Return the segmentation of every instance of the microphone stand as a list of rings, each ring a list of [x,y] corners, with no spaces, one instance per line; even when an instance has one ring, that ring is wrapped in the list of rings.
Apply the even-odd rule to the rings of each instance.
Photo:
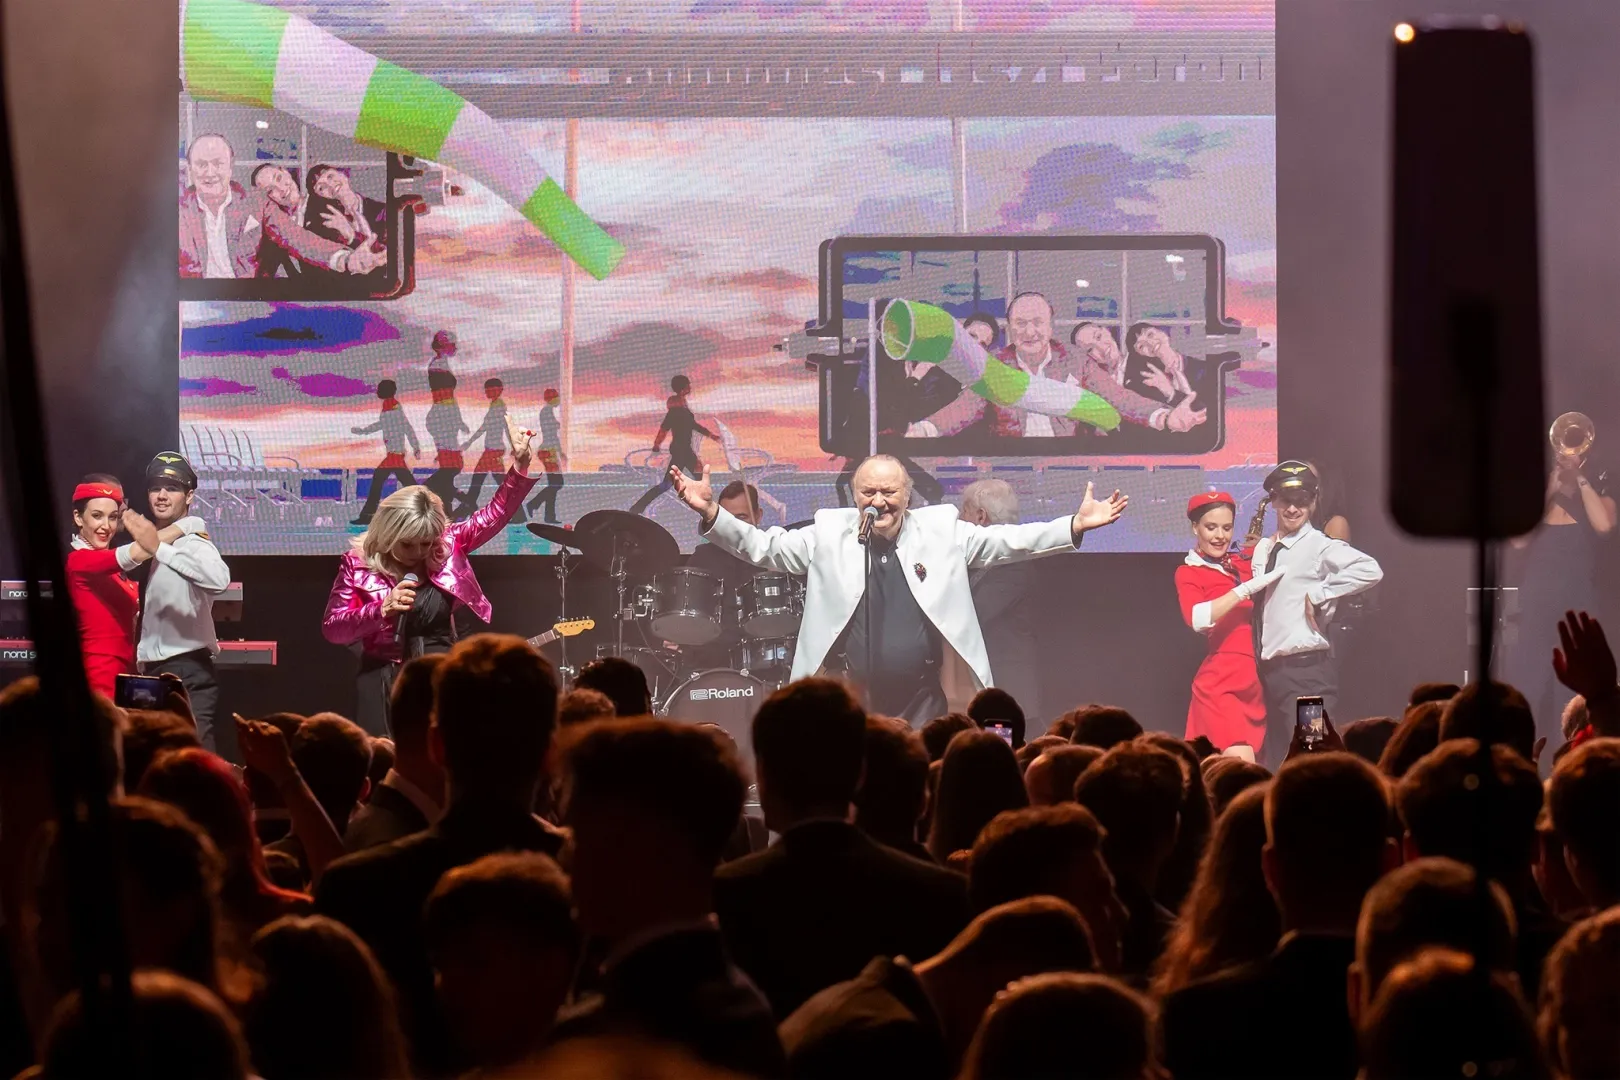
[[[873,687],[875,683],[875,662],[874,643],[872,633],[872,611],[874,604],[872,585],[872,558],[871,537],[869,532],[867,541],[864,546],[865,554],[865,611],[864,620],[866,659],[867,699],[868,708],[873,707]]]

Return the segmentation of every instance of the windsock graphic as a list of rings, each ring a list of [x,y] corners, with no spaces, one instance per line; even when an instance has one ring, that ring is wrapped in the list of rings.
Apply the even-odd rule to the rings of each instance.
[[[950,313],[934,305],[908,300],[893,300],[886,307],[881,325],[883,347],[890,357],[922,363],[934,363],[974,393],[998,405],[1074,420],[1104,431],[1115,430],[1122,420],[1118,412],[1105,398],[1075,385],[1034,375],[994,358],[966,332]]]
[[[508,202],[583,269],[598,280],[607,276],[624,256],[625,248],[585,214],[535,160],[515,145],[490,116],[438,83],[356,48],[295,14],[246,0],[180,0],[180,58],[182,83],[195,98],[272,108],[364,145],[434,161],[469,174]]]

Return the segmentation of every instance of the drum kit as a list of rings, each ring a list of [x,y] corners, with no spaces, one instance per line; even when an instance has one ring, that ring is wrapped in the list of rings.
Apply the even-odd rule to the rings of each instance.
[[[567,613],[567,583],[574,554],[608,573],[616,594],[612,641],[596,646],[595,657],[618,656],[637,664],[646,674],[657,712],[674,719],[715,723],[727,731],[745,753],[750,749],[749,725],[764,697],[787,681],[804,604],[804,580],[782,572],[760,571],[733,589],[718,575],[679,565],[680,549],[673,535],[649,518],[616,510],[597,510],[583,516],[572,528],[531,522],[528,530],[560,547],[559,575],[563,612]],[[571,679],[575,670],[565,663],[562,674]]]

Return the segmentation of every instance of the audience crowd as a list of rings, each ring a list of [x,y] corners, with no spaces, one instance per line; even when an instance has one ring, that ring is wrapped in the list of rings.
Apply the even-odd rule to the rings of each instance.
[[[0,1073],[58,1080],[90,1076],[262,1080],[473,1077],[1113,1078],[1531,1078],[1620,1078],[1620,714],[1614,658],[1597,623],[1570,615],[1555,671],[1579,697],[1560,747],[1540,745],[1525,697],[1504,684],[1419,686],[1402,717],[1355,720],[1313,746],[1300,737],[1275,769],[1154,731],[1117,706],[1083,705],[1043,725],[1000,689],[921,727],[866,712],[842,682],[804,678],[763,700],[752,723],[750,761],[718,726],[656,719],[641,671],[625,661],[599,660],[562,688],[548,662],[521,639],[485,633],[405,665],[393,687],[392,740],[372,739],[341,715],[237,717],[242,769],[201,750],[181,692],[162,711],[122,710],[96,699],[112,858],[89,875],[55,816],[48,713],[32,678],[0,693]],[[114,909],[133,973],[126,1038],[97,1041],[107,1019],[81,992],[85,919],[98,903]],[[86,904],[87,881],[108,887]]]

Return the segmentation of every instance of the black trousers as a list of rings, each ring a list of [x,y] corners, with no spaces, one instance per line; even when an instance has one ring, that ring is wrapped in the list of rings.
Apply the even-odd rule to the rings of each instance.
[[[673,481],[666,470],[660,481],[641,495],[629,509],[629,513],[640,514],[658,497],[673,488]],[[672,456],[671,466],[681,468],[686,474],[694,479],[701,479],[701,469],[695,458],[676,458]]]
[[[930,720],[949,712],[947,699],[937,674],[915,690],[909,701],[894,714],[907,721],[914,730],[919,729]]]
[[[527,513],[532,516],[541,505],[546,507],[545,521],[554,524],[558,523],[556,504],[557,497],[564,485],[564,476],[560,469],[553,469],[548,465],[545,470],[546,484],[530,499],[525,508]]]
[[[235,759],[237,746],[234,727],[221,725],[216,729],[215,718],[218,713],[219,690],[213,658],[207,650],[197,650],[160,661],[141,665],[142,673],[148,675],[174,674],[179,677],[186,688],[201,745],[206,749],[229,759]]]
[[[461,474],[462,468],[439,467],[422,483],[428,490],[439,496],[447,515],[453,520],[462,520],[469,512],[465,498],[454,483],[455,478]]]
[[[394,476],[402,487],[414,485],[417,481],[409,469],[402,466],[380,466],[373,472],[366,503],[354,524],[368,524],[374,515],[379,504],[386,481],[389,476]]]
[[[926,671],[916,675],[897,678],[891,675],[882,675],[864,686],[861,677],[853,672],[845,671],[845,677],[863,690],[867,708],[873,713],[905,719],[913,729],[918,729],[928,721],[949,711],[947,699],[942,686],[937,665],[931,665]]]
[[[400,666],[390,660],[381,660],[374,657],[362,656],[356,680],[357,696],[354,720],[369,736],[391,738],[390,709],[392,686]]]
[[[1262,661],[1259,668],[1267,709],[1266,735],[1259,757],[1262,764],[1274,770],[1281,764],[1292,740],[1296,716],[1295,698],[1302,696],[1321,696],[1330,720],[1336,708],[1339,679],[1338,661],[1330,650],[1321,650]]]

